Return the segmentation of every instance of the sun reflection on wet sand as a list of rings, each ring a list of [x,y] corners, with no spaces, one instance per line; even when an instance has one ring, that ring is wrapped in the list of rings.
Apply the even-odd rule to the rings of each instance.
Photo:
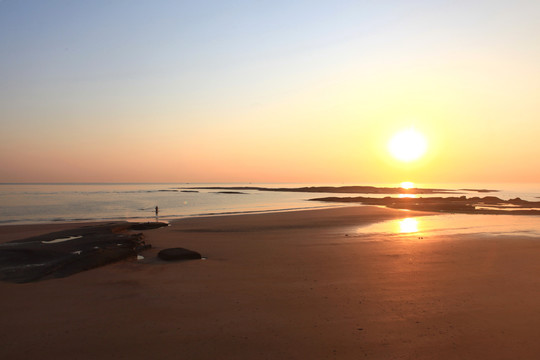
[[[382,233],[400,235],[414,234],[416,236],[442,235],[483,233],[495,235],[540,236],[540,226],[537,217],[533,216],[499,215],[442,214],[434,216],[428,216],[412,217],[396,220],[390,220],[377,223],[362,227],[356,229],[357,234],[365,234]]]
[[[401,219],[398,223],[399,227],[399,233],[411,233],[418,232],[418,220],[415,218],[406,218],[402,220]]]

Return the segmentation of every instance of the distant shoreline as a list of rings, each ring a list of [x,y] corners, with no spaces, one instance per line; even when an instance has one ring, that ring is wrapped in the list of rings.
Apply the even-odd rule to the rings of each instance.
[[[366,186],[321,186],[299,187],[286,187],[272,188],[268,187],[234,186],[211,186],[209,187],[178,187],[179,190],[193,189],[216,190],[234,190],[238,191],[249,190],[283,192],[327,193],[352,193],[375,194],[461,194],[460,191],[477,192],[483,193],[496,192],[501,190],[483,189],[456,189],[416,188],[388,187]]]

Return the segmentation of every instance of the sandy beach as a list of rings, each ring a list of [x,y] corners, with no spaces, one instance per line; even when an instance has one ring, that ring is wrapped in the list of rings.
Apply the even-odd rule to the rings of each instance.
[[[365,206],[277,213],[194,218],[174,221],[170,227],[144,231],[146,241],[154,247],[143,253],[145,259],[124,261],[66,277],[24,284],[0,283],[0,304],[3,311],[0,329],[0,359],[371,359],[534,359],[540,357],[540,282],[537,276],[540,270],[540,239],[531,237],[497,236],[484,234],[419,236],[415,234],[390,236],[358,234],[355,229],[373,222],[422,215],[426,213]],[[77,226],[81,224],[0,226],[0,241],[4,242]],[[207,259],[171,263],[156,258],[158,251],[169,247],[183,247],[200,252]]]

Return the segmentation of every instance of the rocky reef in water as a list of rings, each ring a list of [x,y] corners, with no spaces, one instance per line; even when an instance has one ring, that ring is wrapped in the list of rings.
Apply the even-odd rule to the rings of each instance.
[[[467,198],[466,196],[454,197],[386,197],[382,198],[364,197],[327,197],[310,199],[310,201],[338,202],[343,203],[359,203],[365,205],[370,205],[385,206],[391,208],[425,211],[465,213],[492,214],[540,215],[540,202],[530,201],[523,200],[519,198],[505,200],[492,196]]]

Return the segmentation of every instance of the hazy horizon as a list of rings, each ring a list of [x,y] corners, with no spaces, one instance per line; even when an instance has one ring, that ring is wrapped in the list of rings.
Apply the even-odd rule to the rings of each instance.
[[[540,3],[536,1],[474,1],[470,2],[420,1],[299,1],[294,3],[283,1],[201,1],[28,1],[0,0],[0,77],[2,81],[0,101],[0,183],[383,183],[410,181],[417,183],[539,183],[540,85]],[[427,150],[417,161],[401,162],[388,152],[388,142],[396,133],[412,127],[425,136]]]

